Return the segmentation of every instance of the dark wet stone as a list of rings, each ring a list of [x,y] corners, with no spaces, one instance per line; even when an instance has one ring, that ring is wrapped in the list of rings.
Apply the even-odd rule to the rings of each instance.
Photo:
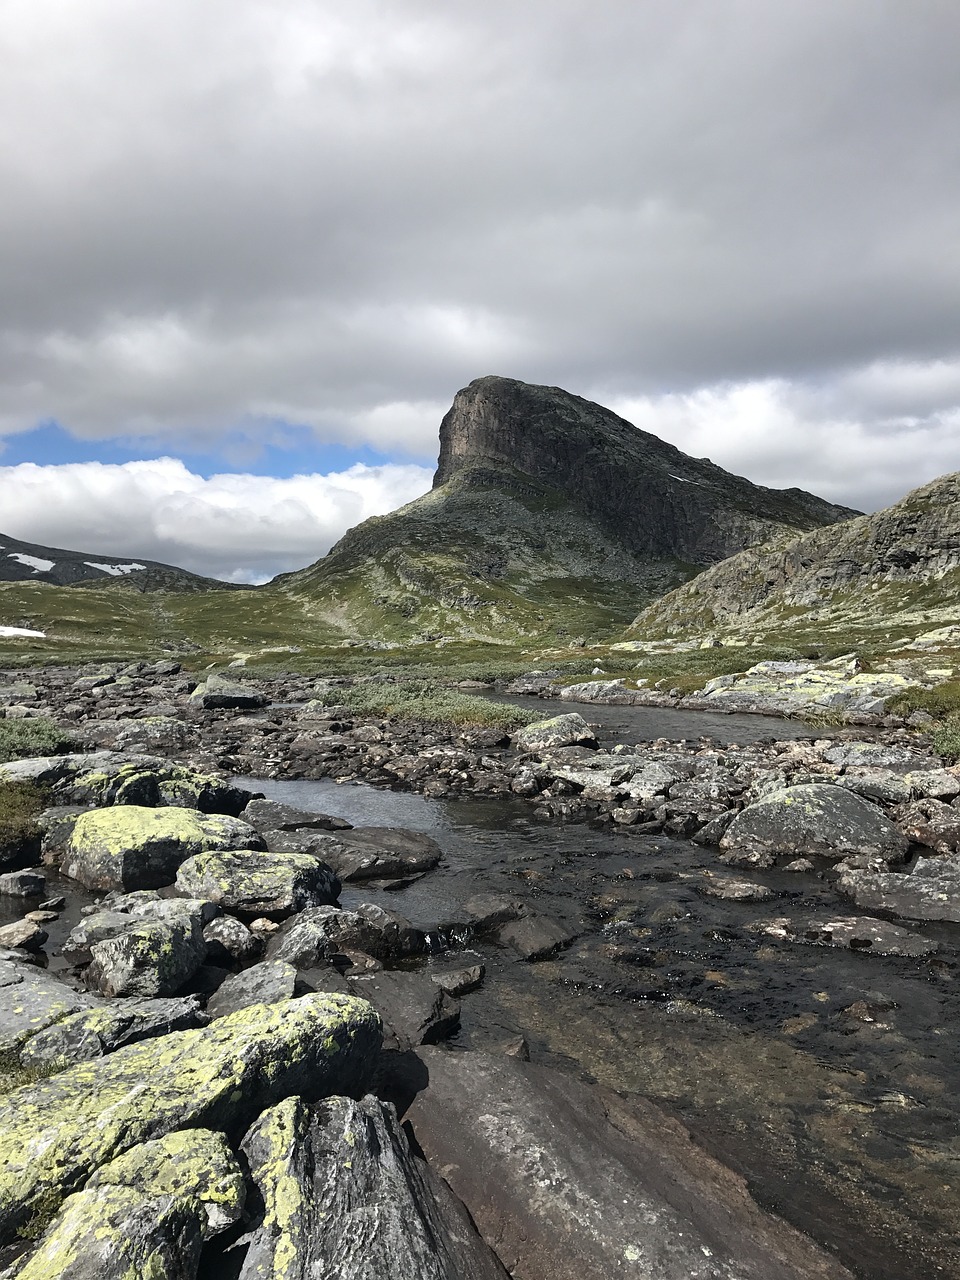
[[[31,870],[22,870],[0,874],[0,895],[23,897],[39,896],[44,893],[46,886],[46,879],[42,874]]]
[[[294,997],[298,971],[293,966],[281,961],[263,961],[241,972],[227,977],[208,1001],[207,1011],[212,1018],[218,1018],[254,1004],[269,1004]]]
[[[257,798],[250,801],[242,812],[242,817],[264,835],[276,831],[296,832],[301,831],[327,831],[350,830],[352,824],[341,818],[302,810],[280,802],[262,798]]]
[[[885,910],[907,919],[960,922],[960,858],[918,858],[911,873],[900,873],[847,870],[837,882],[838,889],[852,898],[858,906],[872,910]]]
[[[460,1024],[460,1003],[432,981],[428,974],[390,971],[350,979],[354,993],[371,1003],[384,1020],[384,1044],[391,1048],[391,1036],[401,1051],[424,1044],[436,1043],[454,1033]]]
[[[755,852],[797,856],[810,855],[839,859],[849,854],[872,853],[891,861],[902,859],[908,849],[908,841],[874,804],[843,788],[827,783],[780,788],[745,808],[730,824],[719,846],[726,851]]]
[[[571,942],[578,933],[549,916],[531,913],[518,920],[509,922],[501,927],[497,936],[500,943],[510,947],[524,959],[532,961],[546,958]]]
[[[652,1103],[635,1096],[628,1100],[554,1072],[502,1056],[420,1049],[423,1087],[406,1114],[421,1147],[465,1204],[483,1237],[492,1242],[510,1274],[529,1280],[610,1280],[611,1276],[652,1277],[662,1280],[850,1280],[850,1274],[808,1239],[755,1205],[742,1178],[712,1159],[681,1124]]]
[[[758,923],[755,928],[768,937],[809,945],[837,947],[878,955],[890,955],[917,958],[936,953],[939,944],[932,940],[883,920],[866,917],[823,917],[798,920],[783,918]]]
[[[313,850],[318,851],[344,881],[357,881],[377,878],[403,876],[430,870],[440,862],[442,855],[441,847],[432,838],[422,833],[387,827],[358,827],[338,835],[328,835],[312,845]]]

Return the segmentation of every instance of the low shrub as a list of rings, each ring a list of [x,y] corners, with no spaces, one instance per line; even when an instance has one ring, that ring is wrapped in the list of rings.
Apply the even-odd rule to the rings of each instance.
[[[37,823],[38,816],[50,801],[45,790],[29,783],[10,783],[0,782],[0,848],[10,848],[18,844],[36,839],[40,833]]]
[[[947,717],[932,733],[931,739],[934,749],[944,758],[954,760],[960,759],[960,713],[955,712]]]
[[[510,705],[493,702],[430,683],[416,682],[393,683],[370,681],[348,687],[334,686],[318,693],[317,700],[324,705],[342,705],[358,712],[434,723],[498,729],[508,731],[542,718],[540,714]]]
[[[43,717],[20,719],[0,719],[0,763],[28,757],[60,754],[71,746],[69,735],[51,720]]]
[[[939,720],[960,710],[960,680],[950,680],[942,683],[931,689],[916,687],[909,688],[889,700],[887,708],[895,714],[905,716],[919,710],[926,712]]]

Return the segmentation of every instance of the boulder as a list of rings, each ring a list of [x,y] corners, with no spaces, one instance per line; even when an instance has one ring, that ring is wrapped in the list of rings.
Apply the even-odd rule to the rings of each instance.
[[[936,799],[924,799],[900,811],[897,824],[907,838],[916,843],[923,844],[943,855],[949,855],[960,849],[960,811]]]
[[[208,1001],[207,1011],[213,1019],[223,1017],[254,1004],[271,1004],[294,997],[298,971],[285,961],[262,961],[239,973],[228,976]]]
[[[73,964],[87,964],[92,958],[91,949],[95,944],[111,938],[117,937],[131,927],[134,921],[129,913],[109,910],[101,910],[84,917],[69,933],[61,948],[62,955]]]
[[[32,870],[22,870],[0,874],[0,895],[19,897],[27,897],[43,895],[47,883],[44,875]]]
[[[720,842],[721,850],[744,853],[798,856],[817,856],[838,860],[850,854],[873,853],[889,862],[901,860],[907,852],[908,841],[875,805],[856,794],[834,785],[817,783],[780,788],[749,805],[732,820]]]
[[[310,847],[328,861],[343,881],[356,881],[378,878],[400,877],[429,870],[438,865],[442,856],[441,848],[432,838],[422,833],[387,827],[357,827],[341,834],[321,836]]]
[[[537,752],[570,745],[596,746],[597,740],[594,731],[579,713],[568,713],[531,724],[517,731],[512,737],[512,743],[516,750],[524,752]]]
[[[49,936],[38,922],[25,918],[0,927],[0,947],[19,949],[27,951],[40,951],[47,940]]]
[[[366,1002],[342,996],[311,995],[280,1004],[252,1006],[201,1029],[181,1032],[126,1047],[97,1061],[74,1066],[46,1080],[13,1091],[0,1101],[0,1239],[8,1242],[41,1205],[49,1210],[65,1195],[84,1184],[94,1171],[134,1146],[181,1129],[210,1128],[238,1138],[262,1110],[296,1093],[312,1100],[333,1093],[363,1093],[380,1046],[380,1019]]]
[[[172,995],[194,975],[206,958],[207,947],[199,917],[185,912],[168,920],[128,917],[130,925],[122,932],[90,946],[91,962],[84,976],[89,987],[108,997],[129,996],[151,997]]]
[[[77,992],[52,975],[29,964],[5,959],[0,961],[0,1053],[9,1053],[43,1030],[75,1013],[90,1009],[98,1003],[92,996]]]
[[[323,965],[346,949],[365,952],[379,959],[395,959],[420,953],[424,948],[424,935],[398,914],[372,904],[361,904],[354,910],[345,910],[330,906],[307,909],[283,925],[271,941],[267,951],[270,958],[285,960],[300,969],[308,969]]]
[[[19,1058],[22,1065],[28,1067],[89,1061],[137,1042],[206,1025],[209,1019],[195,995],[172,999],[131,999],[87,1009],[70,1014],[29,1038],[20,1050]]]
[[[619,1095],[507,1056],[425,1049],[419,1051],[424,1086],[405,1115],[422,1150],[467,1207],[482,1236],[494,1246],[502,1263],[516,1280],[608,1280],[612,1277],[669,1280],[851,1280],[850,1273],[803,1235],[758,1207],[748,1192],[745,1180],[709,1156],[678,1121],[646,1099]]]
[[[241,1144],[263,1208],[247,1237],[247,1250],[238,1280],[301,1280],[308,1275],[343,1280],[506,1280],[507,1275],[443,1180],[412,1153],[392,1107],[368,1095],[360,1102],[332,1097],[311,1113],[299,1099],[289,1099],[262,1115]]]
[[[250,801],[242,812],[243,818],[263,834],[276,831],[296,832],[303,831],[335,831],[351,829],[352,824],[342,818],[298,809],[284,803],[259,797]]]
[[[192,810],[128,805],[93,810],[78,817],[65,847],[62,872],[92,890],[155,888],[172,882],[180,865],[190,857],[215,850],[263,848],[262,838],[247,824],[239,819],[223,815],[206,815]]]
[[[530,913],[517,920],[506,923],[501,927],[497,936],[501,944],[510,947],[526,961],[543,960],[575,939],[577,933],[552,917],[536,913]]]
[[[309,907],[336,904],[340,894],[340,882],[330,867],[310,855],[292,852],[264,852],[246,849],[204,852],[187,859],[177,871],[176,892],[191,897],[204,898],[219,905],[226,911],[250,918],[263,917],[278,920]]]
[[[69,1197],[29,1258],[19,1260],[5,1276],[12,1280],[128,1280],[141,1277],[159,1280],[191,1280],[197,1273],[203,1241],[203,1213],[198,1200],[187,1197],[145,1195],[144,1191],[118,1185],[82,1191]]]
[[[215,674],[209,676],[204,683],[198,685],[190,696],[197,703],[205,709],[252,709],[266,706],[269,701],[268,696],[256,687],[244,682],[232,681]]]
[[[204,927],[203,935],[207,943],[207,960],[218,964],[249,961],[256,958],[262,953],[264,945],[263,940],[255,935],[240,921],[228,915],[223,915],[212,921]]]

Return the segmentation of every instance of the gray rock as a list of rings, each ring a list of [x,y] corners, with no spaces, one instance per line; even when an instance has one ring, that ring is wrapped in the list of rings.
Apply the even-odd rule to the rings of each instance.
[[[492,933],[500,926],[508,922],[520,919],[526,911],[525,904],[519,899],[504,894],[482,893],[471,896],[462,906],[459,913],[463,923],[471,925],[474,932],[479,935]]]
[[[20,1062],[26,1066],[89,1061],[137,1042],[206,1025],[209,1020],[195,995],[173,999],[128,999],[119,1004],[108,1004],[71,1014],[30,1038],[20,1050]]]
[[[113,1186],[81,1191],[69,1197],[29,1259],[20,1259],[5,1276],[12,1280],[128,1280],[132,1277],[156,1277],[160,1280],[191,1280],[197,1274],[202,1246],[203,1213],[198,1201],[185,1196],[151,1195],[140,1189]]]
[[[0,894],[9,896],[24,897],[39,896],[45,892],[46,882],[44,875],[30,870],[22,870],[0,874]]]
[[[808,1239],[755,1205],[742,1178],[712,1159],[677,1120],[641,1097],[624,1098],[557,1073],[504,1056],[419,1050],[427,1083],[405,1116],[430,1163],[439,1169],[511,1274],[528,1280],[609,1280],[614,1276],[676,1280],[852,1280],[849,1273]]]
[[[842,917],[838,918],[812,918],[800,921],[783,918],[759,923],[755,927],[768,937],[804,944],[843,948],[879,955],[890,955],[917,958],[932,954],[938,950],[938,943],[885,921],[867,917]]]
[[[345,1098],[330,1098],[312,1113],[297,1099],[290,1099],[262,1115],[242,1143],[263,1210],[251,1230],[239,1280],[303,1280],[308,1276],[356,1280],[506,1280],[507,1275],[445,1183],[411,1152],[392,1107],[368,1096],[358,1103]]]
[[[717,876],[705,871],[702,879],[697,884],[698,890],[707,896],[730,901],[760,902],[767,901],[776,896],[769,887],[748,881],[737,880],[728,876]]]
[[[205,898],[218,904],[226,911],[250,918],[262,917],[280,919],[309,907],[336,904],[340,894],[340,882],[330,867],[310,855],[290,852],[263,852],[246,849],[203,852],[181,863],[176,879],[176,891],[187,896]]]
[[[914,842],[925,845],[944,855],[953,854],[960,846],[960,811],[935,799],[925,799],[918,802],[900,811],[898,825],[904,835]]]
[[[206,709],[252,709],[266,706],[270,700],[267,695],[252,685],[226,679],[218,675],[211,675],[191,693],[191,699]]]
[[[263,798],[257,798],[249,801],[242,814],[242,818],[263,834],[275,831],[297,832],[302,831],[331,831],[350,830],[352,825],[344,819],[324,814],[301,810],[289,805]]]
[[[0,959],[0,1052],[6,1053],[17,1049],[33,1036],[74,1013],[92,1008],[98,1003],[92,996],[77,992],[45,971],[23,962]]]
[[[78,817],[64,853],[63,873],[92,889],[128,889],[155,888],[172,882],[180,865],[189,858],[204,852],[229,849],[259,849],[263,839],[247,824],[238,819],[224,815],[209,815],[176,807],[158,808],[128,805],[90,811]]]
[[[438,986],[424,973],[389,971],[349,979],[356,994],[369,1001],[380,1014],[384,1022],[384,1042],[387,1047],[397,1046],[403,1051],[419,1045],[437,1043],[455,1032],[460,1024],[460,1003]]]
[[[254,959],[262,953],[264,946],[262,938],[256,936],[240,921],[228,915],[223,915],[204,926],[203,935],[207,943],[207,960],[216,963],[242,962]]]
[[[310,1101],[332,1093],[363,1092],[380,1045],[379,1021],[370,1006],[347,997],[313,995],[273,1005],[251,1007],[198,1030],[181,1032],[129,1046],[94,1062],[72,1067],[44,1081],[15,1090],[0,1101],[0,1241],[7,1242],[41,1205],[48,1212],[64,1194],[86,1181],[93,1171],[128,1149],[177,1130],[208,1128],[237,1139],[264,1109],[296,1093]]]
[[[24,918],[0,927],[0,947],[22,949],[28,951],[40,951],[48,939],[48,934],[38,922]]]
[[[460,966],[459,968],[430,973],[432,981],[453,997],[458,997],[478,988],[483,981],[485,974],[485,966],[481,963]]]
[[[294,997],[298,971],[285,961],[262,961],[238,974],[230,975],[210,998],[207,1005],[207,1011],[213,1019],[222,1017],[254,1004],[271,1004]]]
[[[575,939],[577,933],[553,918],[545,915],[531,913],[518,920],[509,922],[501,927],[497,936],[500,943],[510,947],[526,960],[533,961],[546,958]]]
[[[312,843],[311,849],[327,860],[344,882],[404,876],[430,870],[440,862],[443,853],[437,842],[425,834],[398,828],[380,827],[357,827],[341,834],[322,836]]]
[[[394,959],[423,952],[425,936],[401,916],[371,904],[362,904],[354,910],[344,910],[330,906],[309,908],[283,925],[268,945],[269,958],[285,960],[300,969],[307,969],[322,965],[346,949],[362,951],[381,959]]]
[[[90,947],[91,963],[84,975],[90,988],[108,997],[129,996],[151,997],[172,995],[189,980],[205,961],[207,948],[199,922],[195,917],[165,923],[155,919],[137,922],[118,936],[95,943]]]
[[[594,731],[579,713],[568,713],[528,725],[514,734],[512,740],[514,747],[520,752],[535,752],[573,745],[596,746],[597,741]]]
[[[823,758],[826,762],[846,768],[884,769],[902,773],[939,768],[940,762],[935,756],[922,754],[905,747],[873,742],[861,741],[844,743],[824,749]]]
[[[953,857],[919,858],[910,874],[853,870],[843,872],[837,883],[837,888],[852,898],[857,905],[868,910],[884,910],[907,919],[960,922],[960,859]]]
[[[750,805],[734,818],[720,842],[721,850],[797,856],[819,856],[837,860],[849,854],[872,853],[892,862],[904,858],[909,842],[874,804],[843,788],[828,784],[813,784],[779,789]]]
[[[913,790],[905,775],[887,770],[873,770],[866,772],[851,774],[844,774],[836,779],[836,784],[856,793],[867,799],[889,805],[906,803],[912,798]]]
[[[92,957],[91,949],[94,944],[119,936],[134,924],[134,919],[129,913],[113,911],[99,911],[81,919],[80,923],[71,930],[61,949],[63,956],[74,964],[88,963]]]
[[[955,773],[947,769],[912,771],[905,776],[905,782],[909,784],[916,796],[923,798],[949,801],[960,794],[960,780]]]

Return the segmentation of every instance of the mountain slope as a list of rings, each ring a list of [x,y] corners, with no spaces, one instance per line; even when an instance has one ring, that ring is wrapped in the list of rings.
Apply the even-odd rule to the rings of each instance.
[[[627,633],[634,638],[707,633],[752,634],[787,630],[803,635],[900,638],[960,621],[960,473],[952,473],[919,488],[888,509],[851,520],[839,526],[781,538],[766,547],[747,550],[715,566],[643,610]]]
[[[593,634],[626,625],[641,605],[723,557],[788,530],[806,529],[849,518],[855,513],[795,489],[779,491],[759,487],[704,460],[693,459],[600,406],[556,388],[535,386],[500,377],[485,377],[459,392],[441,425],[439,463],[431,492],[393,513],[367,521],[347,533],[322,561],[273,581],[271,589],[312,596],[319,614],[352,635],[392,639],[453,635],[494,640],[538,633]]]
[[[127,557],[114,557],[50,547],[26,542],[0,534],[0,582],[42,582],[58,586],[93,585],[99,583],[124,586],[140,591],[175,590],[230,590],[232,585],[197,575],[185,570],[164,564]]]

